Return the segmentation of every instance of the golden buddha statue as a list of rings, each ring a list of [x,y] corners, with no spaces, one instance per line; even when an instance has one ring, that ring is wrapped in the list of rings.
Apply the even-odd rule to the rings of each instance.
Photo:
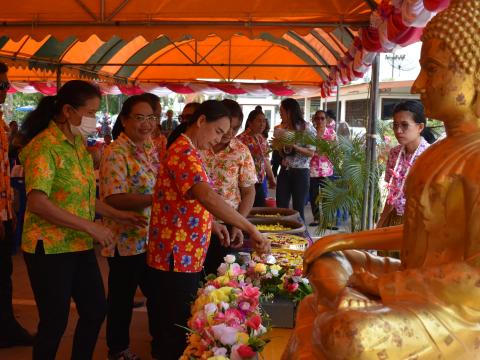
[[[425,28],[421,58],[421,71],[411,91],[420,94],[427,116],[444,121],[447,137],[433,145],[422,154],[413,166],[406,184],[406,208],[404,225],[350,234],[338,234],[321,238],[305,253],[305,269],[315,292],[301,302],[297,315],[297,324],[282,359],[480,359],[480,0],[452,0],[450,7],[435,17]],[[401,250],[401,261],[373,255],[365,251],[370,249],[383,250]]]

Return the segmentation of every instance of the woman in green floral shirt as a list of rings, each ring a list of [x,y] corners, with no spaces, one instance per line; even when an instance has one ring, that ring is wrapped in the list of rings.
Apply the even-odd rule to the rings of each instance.
[[[72,130],[82,133],[82,126],[91,122],[100,105],[101,94],[97,88],[88,82],[76,80],[68,82],[59,90],[57,95],[43,98],[36,109],[28,115],[21,130],[27,143],[20,156],[24,165],[27,203],[23,233],[22,246],[29,276],[38,309],[40,320],[33,350],[33,359],[45,360],[54,359],[68,320],[71,298],[75,301],[79,316],[73,342],[72,359],[90,359],[93,354],[98,334],[105,315],[106,307],[103,284],[93,248],[94,239],[106,248],[113,242],[112,230],[94,222],[95,213],[132,225],[143,224],[146,219],[133,212],[122,212],[95,199],[95,179],[92,159],[86,149],[82,137],[73,135]]]

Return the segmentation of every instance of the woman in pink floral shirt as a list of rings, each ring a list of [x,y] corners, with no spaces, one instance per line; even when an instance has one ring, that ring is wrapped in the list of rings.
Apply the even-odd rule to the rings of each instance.
[[[263,189],[263,182],[266,176],[272,188],[276,186],[268,155],[268,145],[262,134],[266,126],[266,119],[263,111],[259,109],[255,109],[249,113],[245,126],[246,128],[244,132],[238,136],[238,139],[249,148],[257,170],[257,182],[255,185],[255,197],[254,206],[259,207],[265,207],[265,193]]]
[[[309,197],[314,221],[308,225],[311,226],[318,226],[318,221],[320,215],[318,201],[319,189],[324,186],[326,178],[333,175],[333,166],[332,164],[326,155],[315,152],[315,153],[310,162],[310,182]],[[327,127],[327,119],[326,112],[322,110],[318,110],[313,116],[312,121],[313,125],[317,132],[317,138],[318,138],[328,141],[334,141],[336,138],[335,130],[331,127]]]
[[[393,114],[393,128],[395,136],[399,144],[390,151],[386,169],[385,180],[388,184],[388,195],[384,209],[377,224],[377,227],[385,227],[403,224],[403,217],[406,201],[404,191],[405,185],[410,169],[419,156],[429,147],[429,143],[425,140],[423,136],[428,130],[426,127],[426,120],[422,103],[418,101],[410,100],[396,105]]]

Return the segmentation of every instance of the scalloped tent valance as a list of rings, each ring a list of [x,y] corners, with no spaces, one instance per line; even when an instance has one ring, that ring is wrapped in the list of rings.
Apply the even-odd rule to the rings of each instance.
[[[0,15],[0,59],[12,66],[9,76],[16,81],[58,82],[72,78],[92,78],[118,83],[189,84],[203,82],[207,79],[221,79],[229,91],[236,91],[228,82],[252,80],[321,87],[323,97],[331,94],[334,88],[363,76],[380,50],[386,52],[419,40],[425,25],[435,13],[448,5],[449,0],[289,0],[251,0],[232,2],[213,0],[155,0],[66,0],[62,1],[44,0],[39,7],[38,0],[3,3]]]

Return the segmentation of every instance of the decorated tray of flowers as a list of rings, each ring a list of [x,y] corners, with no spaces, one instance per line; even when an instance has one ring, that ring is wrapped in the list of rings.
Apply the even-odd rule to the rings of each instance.
[[[300,236],[291,234],[273,233],[268,233],[264,235],[270,240],[272,250],[273,249],[285,249],[290,250],[305,251],[308,246],[308,240]]]
[[[283,208],[261,207],[253,207],[248,216],[249,219],[269,219],[273,218],[287,220],[298,220],[299,216],[299,212],[293,209],[287,208]]]
[[[250,218],[249,221],[256,226],[259,231],[263,233],[274,233],[295,234],[300,235],[305,232],[305,225],[299,221],[293,220],[286,220],[275,218],[256,218],[254,219]]]
[[[200,288],[191,309],[191,317],[188,322],[189,331],[188,344],[180,360],[206,359],[227,360],[256,358],[268,342],[267,332],[268,322],[266,315],[262,313],[260,305],[260,289],[253,285],[252,281],[247,279],[246,269],[235,262],[236,258],[232,255],[227,255],[224,262],[218,270],[218,277],[212,274],[207,277],[204,286]]]

